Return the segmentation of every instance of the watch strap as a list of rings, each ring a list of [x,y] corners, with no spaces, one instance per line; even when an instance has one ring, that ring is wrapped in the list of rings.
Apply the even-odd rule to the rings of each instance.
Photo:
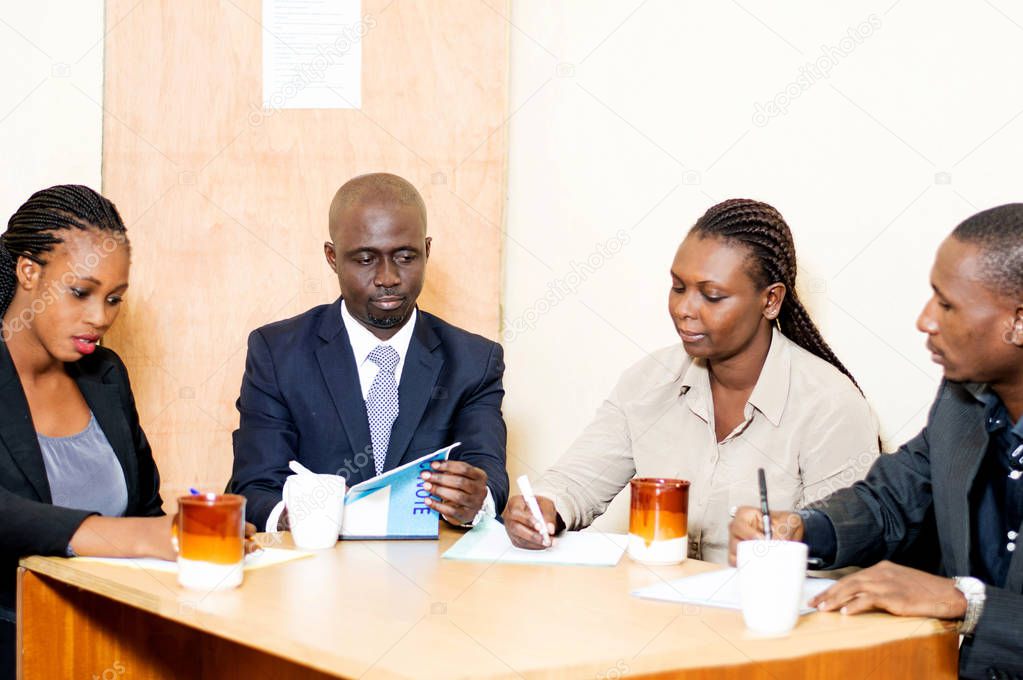
[[[972,577],[954,577],[955,587],[966,597],[967,605],[965,616],[959,626],[959,633],[963,635],[971,635],[975,630],[981,616],[986,596],[986,587],[981,580]]]

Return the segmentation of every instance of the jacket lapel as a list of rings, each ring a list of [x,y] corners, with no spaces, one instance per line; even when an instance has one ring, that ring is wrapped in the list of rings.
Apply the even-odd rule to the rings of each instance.
[[[426,315],[420,311],[405,360],[399,387],[399,414],[392,428],[385,465],[385,469],[392,469],[400,464],[405,453],[431,399],[444,360],[437,350],[441,341],[434,332]]]
[[[75,380],[84,398],[120,464],[125,478],[129,503],[126,513],[131,514],[133,500],[138,498],[138,475],[137,464],[131,432],[121,403],[120,390],[117,384],[104,382],[105,375],[113,368],[108,365],[102,375],[81,374],[74,365],[68,365],[68,372]]]
[[[361,458],[364,462],[360,467],[363,480],[375,476],[367,412],[361,391],[359,377],[348,335],[343,325],[339,299],[326,313],[319,330],[319,335],[326,343],[316,351],[316,357],[336,410],[347,436],[354,456],[353,464]]]
[[[944,500],[951,509],[946,520],[950,525],[949,539],[953,552],[954,574],[970,574],[971,529],[970,520],[971,516],[970,497],[975,479],[987,450],[988,434],[984,426],[983,407],[979,402],[963,405],[958,422],[953,422],[944,434],[949,438],[943,445],[950,453],[950,461],[942,472],[948,476],[946,486],[952,493]],[[940,398],[953,398],[944,393]],[[953,389],[946,384],[945,390]]]
[[[42,455],[25,395],[12,360],[4,342],[0,341],[0,403],[4,404],[4,411],[0,419],[0,437],[14,461],[30,483],[41,502],[51,503],[52,499]]]

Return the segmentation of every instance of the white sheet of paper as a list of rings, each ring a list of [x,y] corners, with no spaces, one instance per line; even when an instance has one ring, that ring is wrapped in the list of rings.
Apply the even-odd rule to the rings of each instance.
[[[362,38],[377,24],[373,17],[361,17],[361,0],[262,0],[263,109],[269,111],[284,109],[361,109]]]
[[[387,535],[391,486],[386,486],[362,498],[350,507],[346,504],[342,522],[342,535],[346,538],[353,538],[361,536],[381,537]]]
[[[177,562],[164,560],[154,558],[114,558],[92,557],[74,557],[71,561],[99,563],[145,570],[172,573],[177,573]],[[263,548],[261,551],[247,555],[245,559],[244,571],[249,571],[279,564],[309,556],[314,553],[295,550],[272,548]]]
[[[641,598],[741,610],[738,570],[734,568],[727,568],[669,582],[663,582],[633,591],[633,595]],[[807,578],[803,590],[803,599],[800,613],[805,614],[816,611],[807,604],[810,599],[836,582],[832,579],[814,578]]]
[[[545,550],[527,550],[514,547],[507,535],[504,526],[495,520],[488,518],[470,531],[444,553],[443,557],[447,559],[527,564],[549,564],[595,566],[614,566],[619,562],[627,544],[627,536],[620,534],[608,534],[596,532],[566,532],[554,538],[554,546]]]

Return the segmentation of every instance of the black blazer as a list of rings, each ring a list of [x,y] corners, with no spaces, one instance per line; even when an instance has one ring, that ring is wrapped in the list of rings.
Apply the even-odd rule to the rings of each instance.
[[[854,565],[867,566],[888,559],[910,544],[939,556],[939,573],[945,576],[970,576],[971,533],[969,493],[989,444],[984,419],[984,405],[976,396],[985,386],[944,381],[940,388],[924,430],[893,454],[880,456],[864,480],[811,506],[825,513],[833,522],[837,540],[835,567]],[[1023,671],[1023,551],[1017,551],[1012,557],[1004,589],[987,585],[984,610],[973,635],[966,638],[960,650],[960,673],[962,678],[1010,677]]]
[[[90,512],[54,506],[36,433],[23,389],[5,343],[0,341],[0,512],[3,521],[0,530],[0,605],[13,608],[18,558],[27,555],[64,555],[71,537]],[[113,351],[98,346],[94,353],[65,368],[74,379],[121,464],[126,482],[128,500],[126,516],[156,516],[163,515],[158,473],[148,441],[141,429],[125,366]]]
[[[368,419],[352,348],[343,323],[340,298],[332,304],[318,306],[298,316],[259,328],[250,334],[245,371],[237,406],[240,413],[240,428],[234,432],[234,462],[231,489],[247,497],[247,519],[262,530],[273,507],[280,499],[290,460],[295,459],[315,472],[341,474],[350,486],[375,476]],[[384,469],[392,469],[456,441],[463,442],[451,455],[482,469],[488,474],[488,485],[499,513],[508,497],[508,479],[505,467],[506,429],[501,410],[503,398],[503,350],[499,344],[457,328],[419,309],[399,384],[399,413],[392,430]]]

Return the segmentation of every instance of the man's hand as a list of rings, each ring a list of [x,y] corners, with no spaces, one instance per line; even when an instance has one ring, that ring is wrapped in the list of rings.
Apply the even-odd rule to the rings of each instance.
[[[486,472],[465,462],[448,460],[432,462],[432,471],[420,473],[421,478],[427,480],[422,487],[441,500],[426,498],[425,503],[442,514],[450,522],[456,524],[466,524],[472,522],[486,499],[488,478]]]
[[[763,539],[763,515],[758,508],[744,506],[737,509],[729,528],[730,537],[729,546],[729,562],[732,566],[736,566],[736,552],[738,543],[747,540]],[[778,540],[802,541],[804,530],[801,516],[796,513],[781,511],[771,512],[771,520],[772,538]]]
[[[254,524],[245,521],[244,526],[244,551],[246,555],[258,551],[262,549],[262,546],[254,539],[257,532]]]
[[[855,614],[876,610],[886,611],[896,615],[928,617],[946,619],[961,619],[965,616],[967,605],[965,597],[954,585],[953,579],[938,576],[892,563],[888,561],[882,561],[876,565],[845,577],[833,586],[811,600],[809,604],[823,611],[840,611],[844,614]]]
[[[552,542],[545,543],[541,528],[526,503],[523,496],[518,495],[509,499],[502,515],[506,531],[513,545],[520,548],[538,550],[544,549],[551,546]],[[554,503],[551,499],[537,495],[536,500],[545,521],[548,536],[553,537],[557,530],[558,518]]]

